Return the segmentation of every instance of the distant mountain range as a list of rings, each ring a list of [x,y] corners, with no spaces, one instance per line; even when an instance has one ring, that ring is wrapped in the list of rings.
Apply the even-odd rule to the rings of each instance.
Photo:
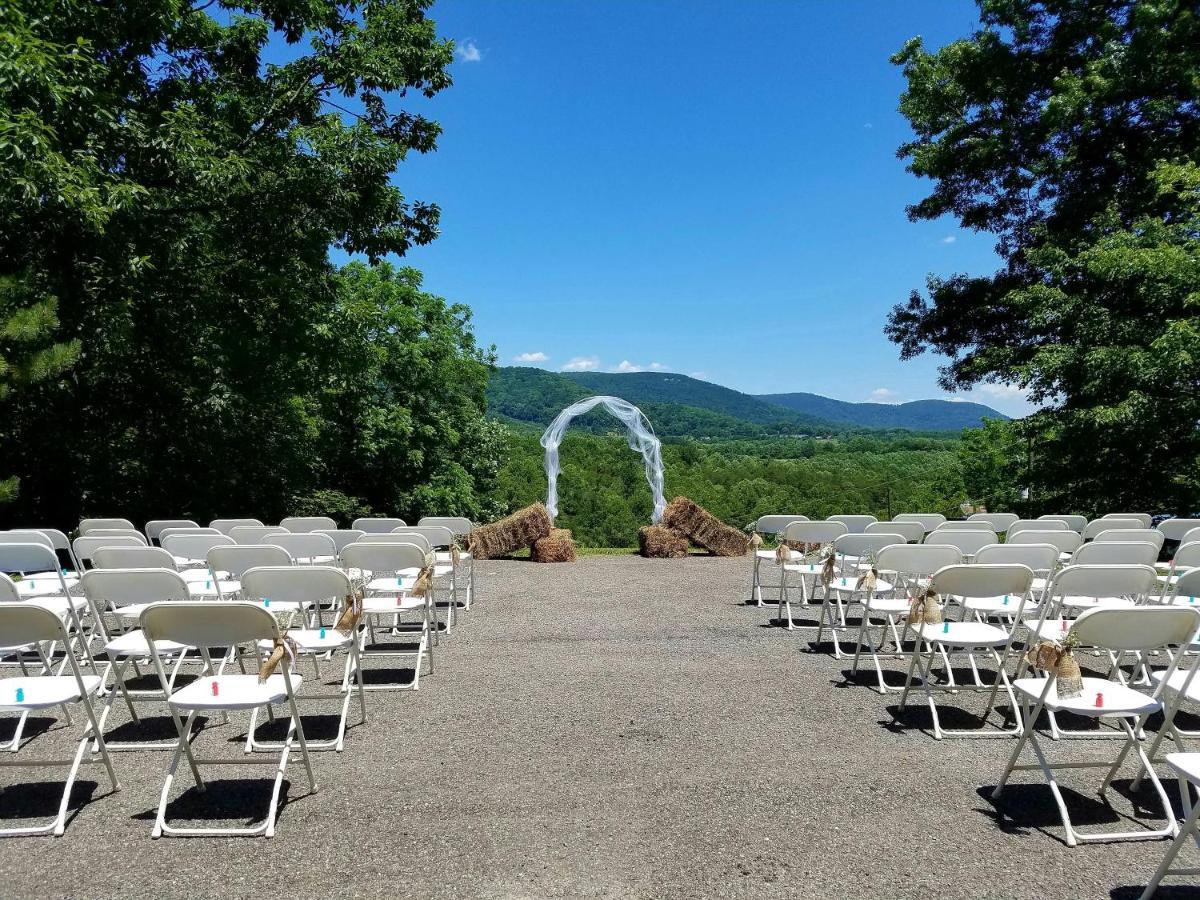
[[[874,403],[850,403],[807,393],[754,396],[684,375],[654,372],[630,373],[557,373],[529,367],[504,367],[493,372],[488,389],[489,411],[500,418],[546,426],[566,405],[593,394],[608,394],[621,397],[643,409],[657,432],[663,436],[738,437],[778,434],[824,434],[864,428],[897,429],[921,431],[953,431],[980,425],[983,418],[1007,419],[1002,413],[981,404],[926,400],[894,405]],[[579,425],[600,430],[611,429],[612,421],[597,413],[580,418]]]

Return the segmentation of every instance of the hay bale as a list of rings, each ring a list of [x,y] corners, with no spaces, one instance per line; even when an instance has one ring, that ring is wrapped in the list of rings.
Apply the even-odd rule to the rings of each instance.
[[[660,525],[651,525],[640,528],[638,534],[640,554],[644,557],[651,558],[680,558],[688,555],[688,540],[685,535],[666,526]]]
[[[549,535],[552,529],[552,523],[544,504],[537,503],[518,511],[499,521],[473,529],[467,538],[467,547],[475,559],[489,559],[509,554]]]
[[[749,548],[749,537],[743,532],[722,522],[690,499],[680,496],[672,500],[663,511],[662,523],[671,528],[684,534],[694,543],[716,555],[729,557],[744,556]]]
[[[576,549],[570,530],[564,529],[552,529],[548,536],[540,538],[531,545],[531,560],[540,563],[576,562]]]

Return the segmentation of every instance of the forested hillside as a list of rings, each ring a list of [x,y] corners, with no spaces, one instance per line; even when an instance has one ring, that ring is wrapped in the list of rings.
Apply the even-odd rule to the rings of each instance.
[[[869,428],[903,428],[927,431],[957,431],[967,428],[979,427],[985,419],[1007,420],[1008,417],[989,407],[978,403],[928,399],[895,404],[875,403],[850,403],[810,393],[799,392],[795,393],[757,395],[757,399],[818,418]]]

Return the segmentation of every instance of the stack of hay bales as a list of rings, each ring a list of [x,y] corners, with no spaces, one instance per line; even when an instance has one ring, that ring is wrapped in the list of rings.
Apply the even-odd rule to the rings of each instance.
[[[749,537],[741,531],[725,524],[688,498],[680,496],[674,499],[665,508],[661,524],[644,527],[639,532],[639,544],[641,555],[650,558],[677,558],[687,555],[689,541],[718,556],[733,557],[743,556],[749,549]]]
[[[467,547],[475,559],[490,559],[507,555],[526,547],[531,547],[531,558],[537,562],[575,562],[575,545],[568,530],[554,528],[546,507],[538,502],[501,520],[475,529],[467,537]]]

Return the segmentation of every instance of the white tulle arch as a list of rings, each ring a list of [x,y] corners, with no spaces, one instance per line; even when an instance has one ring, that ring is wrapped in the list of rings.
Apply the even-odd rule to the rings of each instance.
[[[552,519],[557,517],[557,480],[560,469],[559,448],[565,431],[573,419],[602,404],[609,412],[624,423],[628,431],[628,441],[631,449],[639,451],[643,458],[646,478],[652,490],[654,499],[653,523],[660,522],[665,506],[663,468],[660,443],[645,415],[636,407],[622,399],[610,396],[594,396],[576,402],[559,413],[539,440],[545,451],[544,467],[548,478],[547,508]]]

